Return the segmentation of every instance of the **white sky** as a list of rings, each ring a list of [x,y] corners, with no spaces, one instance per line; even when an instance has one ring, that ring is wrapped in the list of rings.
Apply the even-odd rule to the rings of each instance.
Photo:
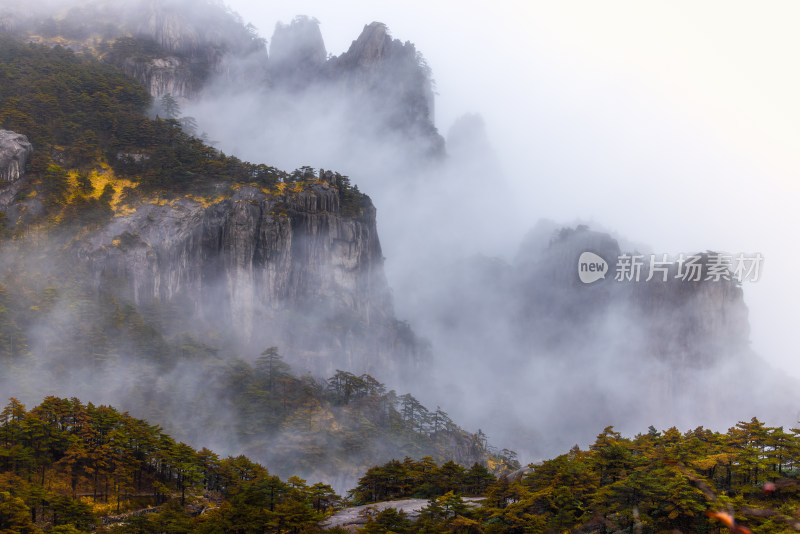
[[[482,113],[493,144],[531,224],[541,217],[567,222],[582,219],[663,252],[676,253],[710,249],[732,252],[761,252],[765,258],[761,282],[745,285],[754,346],[765,358],[800,378],[800,360],[794,335],[798,326],[800,246],[794,238],[800,224],[800,81],[797,54],[800,49],[800,2],[580,1],[544,2],[501,0],[491,3],[468,0],[339,1],[301,0],[227,0],[228,4],[268,40],[277,21],[289,22],[298,13],[318,18],[329,54],[342,54],[369,21],[385,22],[395,38],[412,41],[428,60],[438,87],[437,124],[443,134],[463,112]]]

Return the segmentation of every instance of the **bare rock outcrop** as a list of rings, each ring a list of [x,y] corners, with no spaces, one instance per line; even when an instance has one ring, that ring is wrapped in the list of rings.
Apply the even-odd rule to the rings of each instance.
[[[277,86],[284,87],[291,90],[297,90],[319,81],[327,59],[327,54],[318,21],[313,18],[298,16],[289,24],[277,24],[270,45],[270,59],[269,66],[271,77]]]
[[[169,203],[141,203],[133,213],[115,218],[108,226],[88,237],[77,252],[95,278],[95,288],[134,303],[139,309],[167,309],[179,303],[190,314],[161,320],[162,329],[180,331],[189,323],[193,329],[221,330],[229,340],[248,350],[263,350],[265,346],[278,345],[298,370],[330,375],[338,368],[374,373],[410,371],[421,357],[420,347],[407,325],[395,319],[390,292],[383,271],[383,258],[376,227],[376,210],[366,198],[357,215],[343,214],[338,190],[323,179],[309,190],[285,195],[272,194],[252,186],[242,186],[228,198],[209,204],[181,197]]]
[[[444,140],[434,125],[434,92],[429,68],[413,43],[392,38],[385,24],[378,22],[374,22],[365,26],[362,32],[345,53],[328,61],[332,77],[341,81],[346,89],[374,107],[364,106],[365,111],[371,113],[384,113],[386,127],[395,132],[422,141],[422,150],[429,155],[440,156],[444,154]]]
[[[177,98],[186,98],[195,94],[198,81],[193,74],[191,67],[185,60],[175,56],[162,57],[147,59],[134,58],[130,57],[124,59],[120,66],[127,74],[139,80],[154,98],[159,98],[165,95],[170,95]]]
[[[431,504],[429,499],[401,499],[345,508],[339,511],[327,519],[323,524],[326,528],[340,527],[350,531],[354,531],[365,524],[369,517],[389,508],[393,508],[403,513],[412,520],[417,518],[422,510]],[[477,507],[484,498],[480,497],[463,497],[462,499],[469,507]]]
[[[748,312],[741,285],[729,275],[714,281],[708,275],[709,253],[696,254],[701,275],[695,280],[686,280],[677,275],[678,264],[675,258],[665,261],[667,272],[656,271],[650,276],[650,255],[623,251],[616,239],[606,233],[593,231],[584,226],[557,230],[544,248],[530,239],[523,246],[516,260],[516,280],[512,285],[519,288],[518,320],[524,337],[559,353],[579,352],[589,343],[596,343],[608,329],[608,316],[629,322],[630,328],[622,328],[630,337],[630,345],[643,354],[682,369],[706,368],[736,352],[747,349],[749,335]],[[608,261],[604,277],[592,283],[584,283],[577,277],[579,257],[587,250]],[[635,277],[618,264],[619,258],[639,257],[640,267]]]
[[[24,176],[25,172],[25,167],[33,151],[33,147],[26,136],[21,134],[6,130],[0,130],[0,185],[16,182]]]

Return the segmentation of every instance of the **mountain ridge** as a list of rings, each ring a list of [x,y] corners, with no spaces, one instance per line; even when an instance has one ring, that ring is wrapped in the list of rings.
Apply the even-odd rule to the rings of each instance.
[[[243,52],[220,48],[212,36],[208,50],[200,45],[202,33],[193,30],[187,39],[162,39],[153,25],[136,35],[110,29],[108,39],[81,43],[84,52],[73,54],[57,44],[60,18],[54,19],[54,37],[36,37],[58,57],[115,75],[126,65],[143,85],[116,82],[128,92],[119,95],[101,84],[91,96],[117,110],[92,123],[72,109],[47,131],[31,116],[67,113],[38,99],[4,107],[1,126],[29,134],[36,147],[28,178],[3,193],[8,235],[34,240],[67,222],[82,226],[74,248],[77,268],[90,270],[95,298],[109,298],[108,310],[130,322],[131,349],[159,361],[179,352],[196,355],[251,355],[274,343],[299,370],[383,373],[396,382],[411,381],[435,404],[444,394],[463,418],[496,402],[514,414],[508,427],[526,432],[538,446],[539,428],[558,428],[554,434],[575,442],[575,425],[586,433],[595,421],[663,417],[678,413],[731,414],[740,407],[733,392],[715,395],[705,381],[758,367],[748,346],[747,312],[741,288],[731,284],[654,283],[583,286],[577,280],[577,254],[588,249],[616,258],[622,251],[611,236],[581,228],[549,228],[525,245],[514,265],[491,260],[477,267],[426,265],[406,301],[423,303],[411,312],[413,326],[394,317],[372,205],[344,176],[329,178],[306,166],[291,173],[240,161],[192,136],[190,117],[181,117],[169,90],[183,91],[184,109],[212,108],[206,116],[228,121],[226,102],[255,117],[268,117],[241,127],[268,159],[293,142],[303,153],[319,143],[334,153],[369,159],[377,171],[373,178],[400,189],[411,186],[450,195],[439,183],[422,181],[442,169],[444,146],[433,122],[431,73],[413,45],[390,37],[384,24],[369,23],[344,55],[327,57],[316,20],[302,17],[275,31],[280,37],[270,64],[264,43],[239,22]],[[457,201],[431,192],[433,213],[424,212],[411,202],[399,202],[401,227],[419,214],[430,232]],[[461,154],[475,152],[485,144],[482,122],[473,118],[462,125]],[[249,71],[262,84],[250,88],[237,69],[256,56],[261,67]],[[45,310],[59,299],[44,286],[29,305]],[[571,415],[527,408],[553,402],[560,398]],[[114,358],[117,348],[95,342],[94,359]],[[462,209],[475,220],[494,214],[478,202],[478,209]],[[782,409],[792,401],[779,395],[762,402]],[[397,260],[424,265],[424,253]],[[268,141],[289,138],[287,145],[259,143],[264,132]],[[633,384],[654,383],[643,397]],[[433,356],[447,363],[431,373]],[[487,185],[483,179],[459,190]],[[182,28],[164,22],[171,33]],[[563,391],[552,391],[551,377]]]

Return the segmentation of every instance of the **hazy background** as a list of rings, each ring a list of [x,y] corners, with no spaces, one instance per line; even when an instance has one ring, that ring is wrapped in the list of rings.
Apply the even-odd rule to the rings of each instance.
[[[490,141],[509,184],[505,204],[486,208],[507,220],[504,235],[475,238],[474,251],[511,257],[525,232],[541,217],[567,222],[578,220],[616,232],[657,252],[677,253],[708,249],[762,253],[765,258],[762,280],[745,286],[745,299],[750,308],[753,347],[769,361],[800,378],[794,335],[800,290],[794,276],[800,257],[792,239],[800,214],[795,208],[799,186],[800,75],[795,66],[800,37],[796,30],[800,6],[791,2],[772,2],[756,6],[742,2],[671,3],[606,2],[569,2],[553,3],[502,1],[489,5],[473,1],[346,1],[333,4],[317,1],[275,1],[267,3],[236,0],[227,3],[269,40],[277,21],[289,22],[297,13],[317,17],[329,54],[342,54],[366,23],[376,20],[386,23],[396,39],[413,41],[431,66],[439,95],[436,104],[437,126],[444,135],[461,114],[477,111],[484,119]],[[404,299],[399,262],[409,243],[392,239],[397,221],[380,191],[364,187],[376,201],[390,284],[394,287],[399,317],[412,308]]]
[[[800,377],[793,334],[799,292],[791,271],[800,261],[791,231],[797,226],[798,83],[793,54],[800,43],[795,31],[800,7],[775,3],[756,9],[737,4],[560,3],[556,5],[505,1],[489,7],[473,2],[409,2],[228,2],[269,41],[276,24],[303,14],[318,18],[328,54],[341,55],[369,22],[383,21],[396,39],[412,41],[427,60],[437,85],[436,123],[447,140],[448,160],[420,166],[396,137],[365,134],[358,121],[380,123],[364,94],[343,96],[324,84],[300,91],[256,83],[225,84],[226,76],[210,82],[217,87],[182,106],[218,148],[243,158],[289,170],[305,165],[341,171],[373,198],[397,316],[431,341],[434,363],[426,383],[401,384],[398,376],[376,377],[399,391],[409,391],[429,406],[441,405],[458,423],[473,431],[482,428],[495,445],[517,449],[523,462],[560,453],[576,442],[586,446],[607,424],[628,435],[653,426],[688,428],[702,424],[719,431],[756,415],[770,424],[793,424],[799,419],[800,389],[782,375]],[[568,350],[532,348],[531,338],[520,334],[513,299],[536,303],[543,318],[570,295],[549,295],[524,277],[537,275],[535,260],[557,228],[580,223],[613,233],[624,249],[677,254],[707,250],[763,254],[762,280],[744,285],[755,351],[784,372],[776,372],[756,360],[740,361],[723,352],[714,367],[672,366],[636,349],[648,346],[634,309],[615,309],[599,318],[583,346],[573,320],[552,328]],[[108,403],[120,397],[115,382],[109,382]],[[185,378],[186,392],[197,392]],[[166,418],[181,411],[170,406]],[[138,405],[129,394],[126,405]]]

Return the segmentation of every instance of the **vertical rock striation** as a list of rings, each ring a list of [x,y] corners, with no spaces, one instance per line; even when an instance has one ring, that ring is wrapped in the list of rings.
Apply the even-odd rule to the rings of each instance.
[[[412,370],[421,353],[412,333],[394,318],[391,297],[383,271],[383,258],[375,224],[376,210],[368,201],[363,204],[360,214],[354,217],[342,216],[338,191],[323,180],[306,191],[276,196],[251,186],[240,187],[231,197],[207,206],[184,197],[167,204],[142,204],[135,212],[115,219],[108,227],[90,237],[80,249],[79,255],[88,262],[99,289],[133,301],[141,310],[176,305],[192,310],[189,316],[172,318],[161,325],[166,330],[180,331],[190,322],[193,330],[222,330],[222,337],[236,343],[246,351],[262,350],[268,345],[279,345],[295,367],[322,375],[338,368],[361,372]]]
[[[167,56],[157,58],[147,59],[127,58],[119,65],[126,74],[139,80],[155,99],[169,94],[177,98],[188,98],[196,94],[198,81],[186,61],[176,56]]]
[[[305,17],[297,17],[289,24],[277,24],[270,45],[270,54],[269,67],[271,78],[277,86],[290,90],[298,90],[319,81],[327,60],[327,53],[317,19]]]
[[[25,167],[34,149],[26,136],[7,130],[0,130],[0,185],[15,182],[21,179],[25,173]]]

